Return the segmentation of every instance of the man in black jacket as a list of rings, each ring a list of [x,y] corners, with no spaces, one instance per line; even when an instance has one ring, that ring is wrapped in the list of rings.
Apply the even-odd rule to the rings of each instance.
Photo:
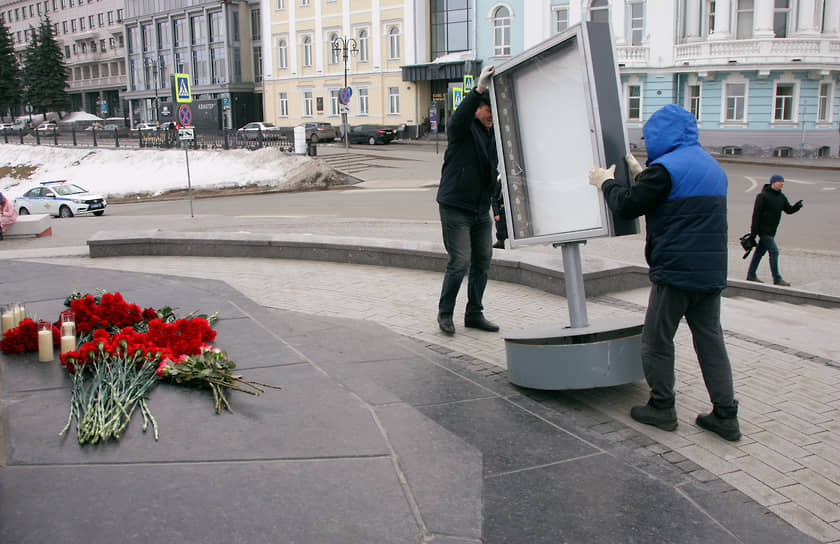
[[[778,262],[779,250],[775,241],[775,237],[780,220],[782,211],[788,214],[797,213],[803,206],[804,201],[800,200],[792,206],[782,191],[784,184],[784,178],[780,175],[773,175],[770,179],[770,183],[765,185],[755,200],[751,226],[751,234],[759,237],[754,254],[749,266],[747,276],[747,281],[761,282],[756,275],[759,264],[764,254],[769,253],[770,266],[774,284],[784,286],[790,285],[780,274]]]
[[[453,315],[457,295],[464,276],[468,274],[468,297],[464,326],[494,332],[500,327],[484,318],[482,301],[492,253],[490,203],[495,189],[498,161],[492,128],[493,122],[487,90],[493,73],[493,66],[482,69],[476,86],[462,101],[450,119],[447,129],[448,146],[445,153],[440,184],[436,199],[439,205],[444,245],[449,256],[439,300],[438,322],[441,330],[450,336],[455,333]]]

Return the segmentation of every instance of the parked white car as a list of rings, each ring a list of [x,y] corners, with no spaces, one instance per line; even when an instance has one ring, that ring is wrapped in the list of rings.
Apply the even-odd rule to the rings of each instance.
[[[100,217],[104,212],[107,205],[106,199],[101,195],[89,192],[80,186],[61,180],[43,182],[37,186],[29,189],[21,196],[15,199],[15,206],[20,215],[35,214],[49,214],[56,217],[73,217],[74,215],[91,213]]]

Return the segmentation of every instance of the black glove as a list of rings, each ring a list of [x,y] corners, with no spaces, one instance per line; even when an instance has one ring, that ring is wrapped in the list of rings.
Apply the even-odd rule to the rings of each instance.
[[[800,200],[796,202],[794,206],[798,209],[801,209],[804,205],[803,200],[800,199]]]

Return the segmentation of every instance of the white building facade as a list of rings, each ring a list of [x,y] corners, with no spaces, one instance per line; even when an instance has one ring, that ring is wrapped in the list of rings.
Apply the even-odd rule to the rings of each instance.
[[[69,70],[68,90],[72,111],[83,111],[104,117],[121,117],[126,114],[120,96],[126,87],[124,26],[124,0],[99,0],[95,2],[80,0],[0,0],[0,15],[9,29],[21,66],[24,51],[31,40],[30,32],[37,29],[48,16],[54,28],[56,40],[63,52],[65,63]]]
[[[403,80],[400,66],[417,63],[418,56],[425,55],[425,30],[428,26],[423,3],[409,0],[262,0],[264,46],[262,55],[265,120],[281,126],[290,126],[313,121],[328,122],[336,126],[342,125],[341,109],[348,111],[348,125],[381,124],[386,125],[415,124],[422,110],[417,98],[423,93],[423,84]],[[347,86],[353,91],[346,109],[341,107],[340,91]]]
[[[630,145],[642,149],[641,127],[654,111],[669,103],[680,103],[697,117],[701,143],[712,152],[739,154],[794,156],[838,156],[840,148],[840,0],[476,0],[476,55],[497,64],[571,25],[587,20],[608,22],[612,25],[624,99],[624,112]]]

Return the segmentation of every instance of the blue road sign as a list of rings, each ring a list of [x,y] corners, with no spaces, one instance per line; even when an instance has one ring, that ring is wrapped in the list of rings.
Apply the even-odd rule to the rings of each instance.
[[[350,99],[352,95],[352,88],[346,87],[341,89],[339,97],[341,104],[348,104]]]

